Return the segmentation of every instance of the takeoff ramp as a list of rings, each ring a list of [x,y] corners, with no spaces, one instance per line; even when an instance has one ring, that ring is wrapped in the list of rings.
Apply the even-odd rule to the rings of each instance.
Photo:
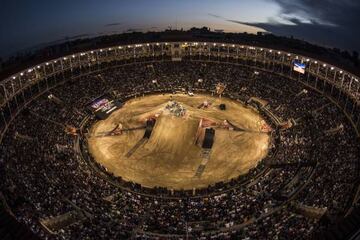
[[[201,157],[203,158],[201,163],[197,169],[195,174],[194,177],[199,178],[201,178],[202,173],[203,173],[210,158],[211,149],[202,149],[201,153]]]
[[[243,129],[239,127],[238,127],[232,123],[228,120],[226,120],[230,127],[233,128],[234,131],[245,131],[245,129]]]
[[[130,150],[130,151],[124,156],[128,158],[131,157],[132,154],[139,148],[149,140],[146,138],[141,138]]]
[[[154,126],[156,122],[156,120],[152,118],[152,119],[147,120],[146,125],[146,129],[143,138],[138,141],[130,150],[125,156],[128,158],[139,148],[148,141],[152,133]]]

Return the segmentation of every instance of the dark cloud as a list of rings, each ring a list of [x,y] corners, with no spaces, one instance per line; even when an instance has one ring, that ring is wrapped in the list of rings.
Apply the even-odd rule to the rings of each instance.
[[[117,22],[113,22],[115,23],[110,23],[103,26],[107,27],[118,26],[122,24],[123,23]]]
[[[341,27],[350,28],[356,27],[360,20],[360,0],[290,0],[292,1],[284,0],[270,0],[276,3],[281,7],[281,13],[285,15],[295,15],[302,16],[311,20],[316,21],[322,24],[330,24]]]
[[[269,31],[273,32],[277,34],[288,35],[290,34],[301,38],[325,45],[347,49],[360,51],[360,33],[359,29],[360,17],[360,0],[294,0],[290,1],[286,0],[271,0],[278,4],[281,8],[281,13],[278,15],[285,20],[289,21],[295,25],[292,26],[269,24],[262,24],[262,27]],[[300,17],[307,20],[309,22],[304,23],[296,17]]]
[[[233,23],[244,24],[251,26],[258,27],[277,35],[288,36],[292,36],[329,47],[335,47],[350,50],[355,50],[360,51],[360,32],[359,28],[360,20],[360,0],[273,0],[269,0],[279,5],[281,9],[277,17],[270,19],[265,23],[244,22],[232,19],[227,19],[223,17],[213,14],[211,16]]]
[[[352,29],[319,24],[320,23],[315,22],[307,23],[303,23],[297,19],[291,19],[291,21],[294,25],[283,24],[275,23],[252,23],[242,22],[231,20],[227,20],[230,22],[248,25],[261,28],[276,35],[287,36],[292,36],[296,38],[305,40],[313,43],[322,45],[328,47],[334,47],[349,50],[351,51],[354,50],[360,51],[360,35],[356,28]]]
[[[217,18],[227,20],[223,17],[215,14],[210,13],[208,13],[209,16]]]

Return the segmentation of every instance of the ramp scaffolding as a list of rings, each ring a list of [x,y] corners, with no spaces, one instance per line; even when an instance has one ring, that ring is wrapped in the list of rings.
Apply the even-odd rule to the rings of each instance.
[[[132,156],[135,152],[138,149],[148,141],[151,136],[152,132],[156,122],[156,119],[152,118],[150,119],[148,119],[146,123],[146,129],[143,138],[138,141],[130,150],[130,151],[124,156],[128,158]]]

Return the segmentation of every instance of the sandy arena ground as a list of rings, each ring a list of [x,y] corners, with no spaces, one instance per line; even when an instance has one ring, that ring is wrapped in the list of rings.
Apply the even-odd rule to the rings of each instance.
[[[225,181],[246,173],[257,165],[260,160],[266,156],[270,138],[268,134],[260,132],[262,118],[258,113],[241,105],[240,103],[224,98],[219,99],[208,95],[200,95],[190,96],[182,94],[171,94],[147,96],[130,100],[123,107],[112,114],[108,119],[98,122],[92,127],[88,138],[89,148],[91,153],[97,161],[117,176],[121,176],[124,180],[136,182],[148,187],[160,186],[175,189],[188,189],[205,187],[220,181]],[[247,130],[243,132],[233,131],[219,127],[215,129],[215,136],[209,160],[200,178],[194,175],[203,160],[200,147],[194,144],[199,124],[200,118],[207,118],[219,123],[226,119],[230,121],[236,126]],[[121,123],[124,129],[144,126],[147,118],[155,115],[159,114],[150,139],[138,148],[129,158],[125,156],[144,135],[145,129],[125,131],[120,135],[112,136],[101,136],[105,132],[109,132]],[[172,95],[172,100],[174,100],[187,109],[185,117],[177,117],[164,110]],[[212,103],[210,107],[206,109],[196,108],[206,100]],[[220,103],[226,103],[226,111],[221,111],[218,107]]]

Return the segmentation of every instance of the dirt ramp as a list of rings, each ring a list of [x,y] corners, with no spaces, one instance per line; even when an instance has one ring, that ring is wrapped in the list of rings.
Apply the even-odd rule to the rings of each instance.
[[[193,153],[197,153],[198,151],[197,147],[193,144],[198,125],[197,120],[193,119],[186,119],[169,115],[161,115],[157,120],[155,125],[153,131],[152,135],[146,146],[146,150],[156,153],[170,153],[172,154],[171,158],[174,160],[178,160]]]

